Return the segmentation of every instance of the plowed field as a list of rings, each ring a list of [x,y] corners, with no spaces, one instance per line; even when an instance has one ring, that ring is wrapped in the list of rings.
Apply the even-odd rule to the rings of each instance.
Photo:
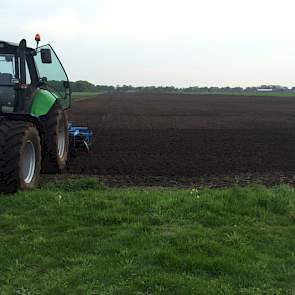
[[[93,131],[95,135],[92,152],[70,160],[68,173],[77,174],[91,174],[128,179],[127,182],[138,179],[142,182],[152,182],[156,179],[164,179],[169,182],[173,179],[212,178],[222,174],[223,179],[227,175],[235,176],[244,175],[276,175],[280,178],[288,175],[289,181],[295,170],[295,98],[264,97],[211,96],[189,95],[115,94],[117,95],[102,95],[92,99],[75,102],[70,112],[70,120],[82,125],[88,125]]]

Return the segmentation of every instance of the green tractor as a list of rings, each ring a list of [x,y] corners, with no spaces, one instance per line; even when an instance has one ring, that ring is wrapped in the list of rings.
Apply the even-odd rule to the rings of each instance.
[[[28,190],[34,188],[38,184],[40,173],[59,173],[65,169],[69,153],[69,139],[67,111],[71,104],[71,93],[69,79],[58,57],[50,45],[38,46],[41,37],[37,34],[35,39],[37,43],[37,49],[27,47],[27,43],[24,39],[18,44],[0,41],[0,193],[12,193],[18,190]]]

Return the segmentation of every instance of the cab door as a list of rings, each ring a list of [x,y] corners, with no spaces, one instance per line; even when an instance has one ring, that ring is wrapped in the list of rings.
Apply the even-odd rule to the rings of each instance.
[[[58,100],[61,105],[64,109],[69,108],[71,103],[71,96],[70,83],[66,72],[63,66],[58,57],[53,49],[50,45],[45,45],[37,49],[37,53],[34,57],[35,64],[40,82],[40,87],[47,90],[53,94]]]

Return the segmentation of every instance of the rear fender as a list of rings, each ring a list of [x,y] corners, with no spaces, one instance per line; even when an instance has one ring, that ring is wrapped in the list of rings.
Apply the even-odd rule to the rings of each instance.
[[[52,93],[46,90],[40,89],[38,89],[35,93],[32,100],[31,109],[31,114],[34,116],[38,117],[46,115],[51,109],[58,98]]]
[[[29,122],[36,126],[38,130],[43,127],[42,126],[41,123],[38,117],[33,116],[29,114],[11,113],[1,113],[0,118],[1,121],[1,118],[8,119],[14,121],[22,121]]]

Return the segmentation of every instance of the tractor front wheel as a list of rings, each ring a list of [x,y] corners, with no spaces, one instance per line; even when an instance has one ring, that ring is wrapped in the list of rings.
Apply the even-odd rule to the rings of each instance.
[[[18,189],[23,190],[33,189],[38,184],[41,166],[41,149],[39,133],[35,126],[31,123],[20,121],[14,121],[3,119],[0,123],[0,192],[7,193],[15,193]]]
[[[47,115],[41,118],[43,125],[43,144],[44,146],[43,153],[42,172],[50,174],[53,173],[60,173],[65,169],[68,157],[69,149],[68,124],[67,116],[65,112],[57,102],[55,104]]]

